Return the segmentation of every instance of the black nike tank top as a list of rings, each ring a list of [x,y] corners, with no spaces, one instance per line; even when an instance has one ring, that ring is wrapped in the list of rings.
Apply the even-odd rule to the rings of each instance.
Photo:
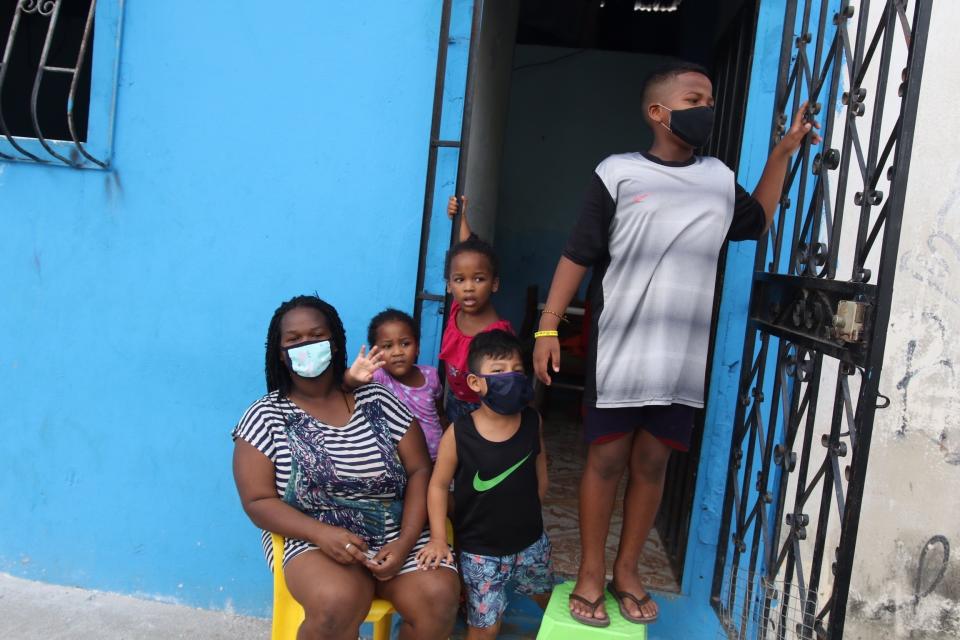
[[[533,408],[525,407],[521,414],[520,426],[512,437],[502,442],[491,442],[478,433],[472,415],[462,417],[454,423],[458,464],[455,476],[455,492],[454,530],[458,546],[467,553],[490,556],[502,556],[516,553],[530,546],[544,533],[536,470],[536,458],[540,452],[539,417]]]

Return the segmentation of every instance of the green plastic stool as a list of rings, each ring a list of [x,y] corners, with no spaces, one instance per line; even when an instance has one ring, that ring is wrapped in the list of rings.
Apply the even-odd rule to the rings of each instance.
[[[572,580],[555,587],[545,613],[536,640],[578,640],[624,638],[635,640],[647,640],[647,627],[629,622],[621,616],[617,603],[613,596],[606,592],[605,607],[612,624],[605,628],[596,628],[581,624],[572,618],[569,612],[569,596],[575,584]]]

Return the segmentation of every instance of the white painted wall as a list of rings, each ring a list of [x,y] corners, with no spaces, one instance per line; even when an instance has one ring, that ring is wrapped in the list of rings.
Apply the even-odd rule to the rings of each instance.
[[[957,62],[960,58],[960,3],[939,0],[934,3],[922,83],[892,309],[880,390],[891,399],[891,408],[877,412],[848,609],[847,638],[862,639],[885,637],[935,639],[960,637],[960,341],[960,138],[960,116],[956,107],[960,84]],[[931,594],[915,601],[916,582],[920,573],[921,592],[932,583],[943,562],[942,544],[930,545],[924,567],[920,567],[921,550],[938,534],[953,545],[945,576]],[[905,61],[901,56],[891,68],[900,69]]]

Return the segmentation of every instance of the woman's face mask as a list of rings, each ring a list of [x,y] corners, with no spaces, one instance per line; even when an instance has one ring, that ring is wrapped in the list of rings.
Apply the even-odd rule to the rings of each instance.
[[[508,415],[518,414],[533,399],[533,388],[525,374],[518,372],[507,372],[497,374],[477,375],[485,380],[487,388],[487,393],[481,397],[481,401],[497,414]]]
[[[297,375],[304,378],[316,378],[323,374],[328,368],[332,359],[332,352],[330,340],[320,340],[301,343],[284,348],[288,367]]]
[[[672,110],[659,103],[657,105],[670,112],[669,126],[660,121],[660,124],[668,129],[681,140],[695,148],[701,148],[708,142],[712,132],[715,113],[713,107],[705,106],[695,107],[679,110]]]

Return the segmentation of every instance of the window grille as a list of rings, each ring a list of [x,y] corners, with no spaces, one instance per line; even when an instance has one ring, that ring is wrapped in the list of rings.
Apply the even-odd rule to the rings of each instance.
[[[0,160],[60,165],[78,168],[109,168],[110,144],[122,0],[0,0],[0,144]]]

